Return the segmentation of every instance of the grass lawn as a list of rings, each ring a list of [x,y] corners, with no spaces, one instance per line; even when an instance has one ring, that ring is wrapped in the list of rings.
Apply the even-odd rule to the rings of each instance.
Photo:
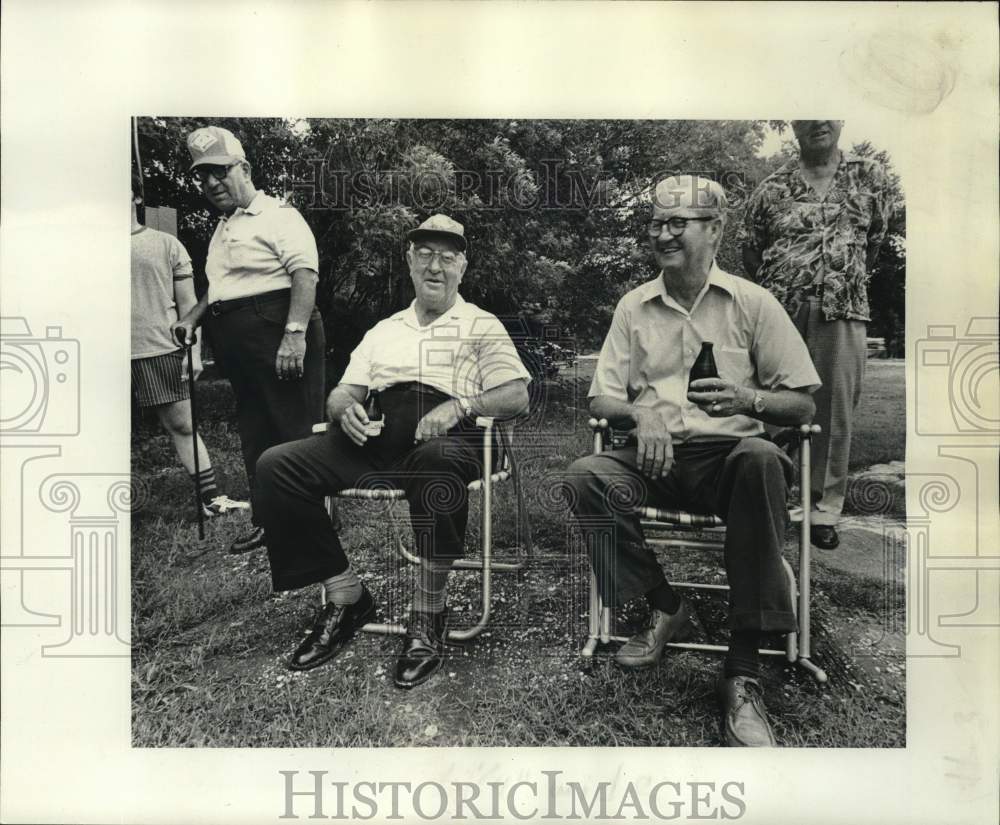
[[[189,484],[167,440],[150,418],[133,425],[132,472],[149,494],[132,519],[132,647],[133,741],[136,746],[708,746],[720,746],[714,685],[721,661],[717,656],[672,651],[657,668],[642,673],[621,673],[604,654],[586,662],[577,654],[586,632],[586,560],[573,551],[573,527],[562,502],[551,494],[553,475],[589,449],[585,395],[591,366],[582,361],[576,375],[545,384],[542,410],[517,432],[518,454],[537,553],[525,572],[494,576],[494,621],[479,639],[451,651],[443,669],[427,684],[408,692],[392,686],[392,671],[400,640],[362,634],[333,664],[295,675],[283,664],[315,612],[316,589],[273,595],[265,553],[232,558],[224,552],[229,540],[247,525],[243,512],[209,521],[205,543],[198,543]],[[776,659],[766,661],[763,674],[768,706],[779,742],[787,746],[900,747],[905,744],[905,685],[900,611],[885,615],[886,588],[898,585],[818,570],[814,576],[814,657],[830,674],[825,686]],[[341,509],[344,544],[380,604],[383,621],[403,618],[413,571],[387,560],[393,532],[380,505],[346,502]],[[902,364],[871,361],[851,468],[903,457],[905,431]],[[230,494],[246,493],[229,387],[221,380],[199,386],[201,430]],[[474,573],[455,573],[450,600],[460,625],[471,623],[479,599]],[[497,496],[496,542],[501,554],[515,542],[516,501],[508,485]],[[715,597],[694,599],[704,639],[724,639],[724,608]],[[673,578],[697,573],[719,581],[721,558],[711,554],[667,562]],[[642,618],[644,606],[637,602],[623,612],[625,632]]]

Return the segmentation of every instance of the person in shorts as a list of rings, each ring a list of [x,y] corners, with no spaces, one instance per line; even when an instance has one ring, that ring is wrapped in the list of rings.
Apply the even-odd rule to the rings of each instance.
[[[245,502],[235,501],[220,492],[210,457],[200,436],[196,437],[199,473],[196,480],[192,423],[184,350],[171,337],[170,326],[196,303],[191,260],[183,245],[174,236],[143,225],[138,221],[137,206],[142,203],[141,186],[137,175],[133,174],[131,204],[131,364],[132,390],[140,408],[152,408],[172,440],[178,456],[194,483],[199,483],[203,512],[208,517],[248,506]],[[193,362],[196,379],[201,371],[200,345],[193,346]]]

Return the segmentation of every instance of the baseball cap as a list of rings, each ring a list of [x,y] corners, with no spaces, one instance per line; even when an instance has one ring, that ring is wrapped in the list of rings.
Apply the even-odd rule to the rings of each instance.
[[[415,243],[423,239],[443,236],[455,243],[462,252],[466,252],[467,246],[463,225],[443,214],[436,214],[427,219],[416,228],[410,231],[407,236],[408,241]]]
[[[653,196],[653,205],[665,209],[711,210],[717,212],[724,209],[727,205],[726,195],[720,184],[705,177],[684,174],[666,178],[656,184]]]
[[[210,126],[197,129],[187,136],[187,147],[192,159],[190,170],[200,165],[228,165],[247,159],[244,150],[239,140],[228,130],[220,127]]]

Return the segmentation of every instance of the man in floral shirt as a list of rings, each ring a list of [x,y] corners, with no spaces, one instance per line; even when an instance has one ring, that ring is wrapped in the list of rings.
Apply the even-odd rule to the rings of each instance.
[[[811,485],[813,501],[812,542],[829,550],[840,544],[836,529],[843,506],[851,441],[852,419],[859,398],[866,357],[867,322],[870,318],[867,287],[883,239],[892,204],[887,191],[885,170],[878,162],[843,152],[838,147],[843,121],[810,120],[790,122],[800,148],[800,157],[788,163],[761,183],[749,200],[744,227],[743,261],[748,277],[768,289],[781,302],[804,338],[823,384],[814,397],[817,409],[814,421],[822,427],[822,435],[814,441]]]

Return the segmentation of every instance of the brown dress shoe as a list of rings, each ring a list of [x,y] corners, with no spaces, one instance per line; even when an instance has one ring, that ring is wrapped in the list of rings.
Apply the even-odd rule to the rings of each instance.
[[[691,618],[691,610],[688,602],[682,599],[678,611],[672,615],[657,609],[651,609],[646,627],[626,642],[615,654],[615,661],[619,666],[627,668],[637,668],[646,667],[656,664],[662,656],[663,650],[667,642],[682,640],[690,637],[694,628]]]
[[[736,676],[721,679],[718,686],[720,700],[723,707],[722,725],[725,744],[730,747],[775,747],[777,743],[771,730],[763,700],[763,690],[758,680],[744,676]]]

